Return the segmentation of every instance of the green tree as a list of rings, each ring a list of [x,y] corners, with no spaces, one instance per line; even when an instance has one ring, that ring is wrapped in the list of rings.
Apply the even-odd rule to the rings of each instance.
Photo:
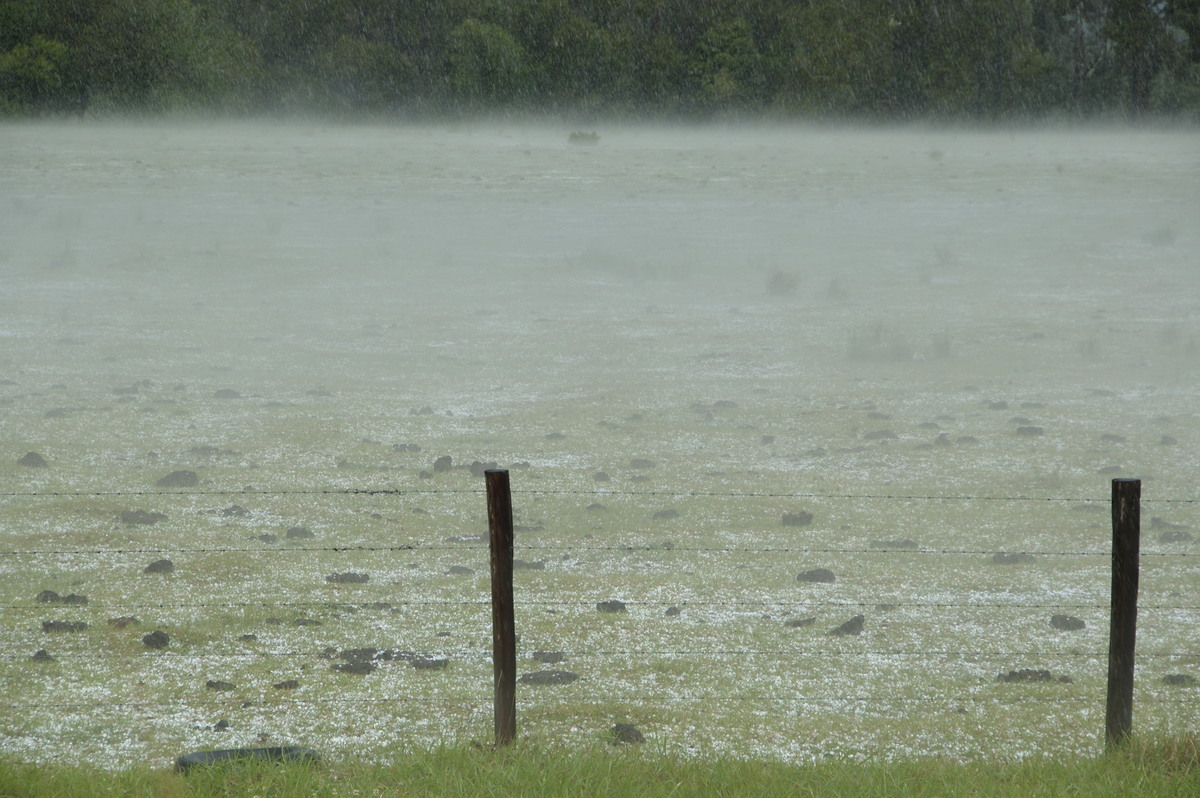
[[[28,42],[17,44],[5,52],[0,52],[0,112],[15,113],[56,109],[64,104],[66,81],[64,75],[69,58],[69,48],[63,43],[34,34]]]
[[[1103,33],[1114,43],[1118,60],[1125,74],[1128,85],[1130,110],[1136,116],[1148,111],[1153,78],[1161,64],[1165,30],[1164,20],[1161,13],[1162,5],[1158,0],[1112,0]]]
[[[454,96],[467,104],[488,106],[517,100],[527,72],[524,49],[504,27],[469,17],[451,32],[447,43],[448,77]]]
[[[776,104],[786,109],[827,114],[865,114],[873,112],[884,102],[882,96],[889,88],[893,20],[886,3],[875,0],[858,0],[848,3],[831,0],[818,0],[785,10],[781,19],[780,47],[777,59],[782,67],[775,98]]]
[[[763,84],[761,59],[749,24],[742,16],[714,23],[697,40],[693,58],[692,70],[704,108],[714,110],[730,110],[754,108],[761,104]]]
[[[345,111],[363,110],[368,111],[394,107],[406,94],[410,84],[412,71],[411,64],[398,49],[385,43],[370,41],[360,37],[345,34],[319,52],[314,60],[315,78],[320,90],[333,105]]]

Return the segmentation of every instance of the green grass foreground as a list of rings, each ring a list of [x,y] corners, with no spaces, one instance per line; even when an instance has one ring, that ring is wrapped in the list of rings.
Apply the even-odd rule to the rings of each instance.
[[[136,768],[118,771],[66,766],[33,766],[0,761],[0,795],[16,798],[41,796],[94,798],[101,795],[186,797],[231,796],[612,796],[834,796],[1140,796],[1200,796],[1200,737],[1190,735],[1164,742],[1131,744],[1124,750],[1104,757],[1061,760],[1042,758],[1006,763],[923,760],[890,763],[838,761],[802,765],[736,760],[687,759],[636,750],[601,747],[585,751],[550,750],[519,745],[499,752],[473,748],[446,748],[406,754],[393,765],[332,761],[309,764],[240,763],[196,769],[184,775],[167,770]]]

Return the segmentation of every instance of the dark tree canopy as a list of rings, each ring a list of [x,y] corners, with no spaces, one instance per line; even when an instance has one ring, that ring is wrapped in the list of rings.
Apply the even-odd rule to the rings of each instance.
[[[444,115],[476,110],[538,111],[660,117],[796,116],[872,119],[968,119],[1164,115],[1200,118],[1200,0],[440,0],[0,0],[0,114],[12,116],[70,112],[155,112],[181,108],[241,113],[253,111]]]

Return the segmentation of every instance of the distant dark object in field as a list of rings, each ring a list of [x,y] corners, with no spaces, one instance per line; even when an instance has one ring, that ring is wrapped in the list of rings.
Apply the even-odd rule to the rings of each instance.
[[[974,436],[965,435],[963,436],[959,436],[955,441],[956,443],[961,445],[974,444],[978,443],[978,439]]]
[[[1007,410],[1010,404],[1006,401],[1001,400],[999,401],[989,401],[987,404],[987,408],[991,410]]]
[[[641,744],[645,742],[644,736],[633,724],[625,723],[616,723],[612,728],[612,744]]]
[[[784,626],[790,628],[803,628],[815,624],[817,619],[814,615],[813,617],[796,618],[790,619],[784,622]]]
[[[418,478],[423,479],[431,479],[433,476],[432,472],[425,470],[423,470],[418,473]]]
[[[599,612],[606,613],[623,613],[627,611],[626,603],[618,600],[610,600],[597,603],[596,607]]]
[[[1055,679],[1050,671],[1042,669],[1020,669],[1018,670],[1011,670],[1007,673],[1002,673],[997,676],[997,681],[1004,682],[1045,682],[1056,681],[1062,683],[1072,683],[1072,680],[1066,676],[1061,676]]]
[[[435,411],[429,406],[427,405],[418,409],[414,409],[410,411],[410,415],[434,415]]]
[[[799,573],[796,578],[798,582],[821,583],[831,583],[835,582],[835,575],[830,569],[824,568],[817,568]]]
[[[112,618],[107,621],[107,624],[117,629],[123,629],[131,625],[137,625],[140,623],[139,619],[133,616],[121,616],[116,618]]]
[[[245,748],[192,752],[176,759],[175,767],[178,772],[185,773],[196,767],[240,760],[257,760],[277,762],[312,762],[320,759],[319,754],[311,749],[295,746],[283,746],[285,747]]]
[[[257,642],[257,635],[250,633],[246,634],[243,634],[238,637],[238,641],[243,642],[250,643]]]
[[[295,679],[288,679],[272,685],[273,689],[283,690],[298,689],[300,685],[299,681]]]
[[[636,469],[646,469],[653,468],[657,465],[655,461],[644,458],[633,458],[630,462],[630,467]]]
[[[678,518],[680,514],[677,510],[670,508],[655,512],[652,516],[654,520],[668,520]]]
[[[340,663],[336,663],[331,666],[332,670],[353,675],[366,675],[374,671],[377,667],[373,662],[364,660],[355,660],[350,662]]]
[[[459,565],[455,565],[450,567],[447,572],[447,575],[466,576],[474,575],[474,570],[468,567]]]
[[[598,144],[600,136],[595,132],[573,131],[568,136],[568,143],[577,146],[593,146]]]
[[[992,563],[1003,565],[1029,564],[1035,562],[1036,558],[1032,555],[1025,552],[1013,553],[998,552],[991,557]]]
[[[194,487],[198,485],[200,480],[196,472],[188,470],[179,470],[170,473],[156,481],[156,486],[161,487]]]
[[[783,514],[781,522],[783,526],[806,526],[812,523],[814,519],[813,514],[807,511],[796,511]]]
[[[146,566],[142,572],[146,573],[165,574],[170,573],[175,569],[172,561],[168,559],[161,559],[153,562]]]
[[[212,731],[216,732],[221,731],[227,731],[231,725],[227,719],[220,719],[212,726]]]
[[[566,438],[566,434],[556,431],[548,433],[543,437],[548,440],[562,440]]]
[[[1178,440],[1172,436],[1168,435],[1164,435],[1160,437],[1159,445],[1168,446],[1173,446],[1178,444]]]
[[[545,560],[531,561],[526,561],[518,559],[514,559],[512,562],[512,566],[514,570],[534,570],[545,571]]]
[[[1113,465],[1100,468],[1097,472],[1098,475],[1113,475],[1122,473],[1124,467],[1117,465]]]
[[[865,619],[863,615],[857,615],[839,626],[829,630],[827,634],[837,636],[856,636],[862,634]]]
[[[86,596],[72,593],[65,596],[61,596],[56,592],[52,590],[43,590],[36,596],[36,600],[41,603],[61,603],[75,605],[84,605],[88,604],[88,600]]]
[[[951,446],[952,442],[949,437],[949,433],[941,432],[935,439],[933,443],[937,446]]]
[[[610,475],[603,471],[597,471],[593,476],[594,481],[599,482],[607,482],[611,481]]]
[[[147,512],[140,509],[123,511],[120,516],[121,523],[130,524],[153,524],[167,519],[167,515],[156,512]]]
[[[286,530],[285,537],[292,540],[299,539],[310,539],[314,537],[314,535],[311,530],[303,526],[296,526],[294,527],[290,527]]]
[[[219,389],[213,393],[213,398],[218,399],[238,399],[243,397],[238,391],[231,389]]]
[[[1084,629],[1086,625],[1084,621],[1073,616],[1062,614],[1051,615],[1050,626],[1057,630],[1068,631],[1078,631]]]
[[[761,436],[760,441],[760,445],[772,445],[775,441],[775,435],[766,434]]]
[[[1176,232],[1169,226],[1165,226],[1146,233],[1142,236],[1142,240],[1146,243],[1152,246],[1170,246],[1174,244],[1176,239]]]
[[[236,689],[235,685],[228,682],[216,680],[208,680],[205,684],[205,689],[216,691],[230,691]]]
[[[605,505],[598,503],[590,503],[585,509],[589,511],[595,511],[602,510],[606,509]]]
[[[142,642],[146,647],[154,649],[164,649],[169,645],[170,639],[168,634],[160,630],[155,631],[142,637]]]
[[[1161,681],[1164,685],[1173,686],[1179,686],[1190,687],[1200,685],[1200,681],[1188,674],[1170,674],[1164,676]]]
[[[37,662],[54,662],[55,658],[45,649],[40,649],[30,657],[31,660]]]
[[[420,670],[442,670],[448,667],[448,659],[434,659],[423,657],[416,657],[410,660],[410,665],[414,668]]]
[[[348,572],[332,573],[326,577],[326,582],[337,584],[361,584],[369,582],[369,575],[365,573]]]
[[[395,452],[406,453],[416,453],[422,451],[421,447],[419,445],[410,443],[404,443],[400,444],[394,444],[392,448]]]
[[[678,617],[681,613],[681,608],[677,606],[670,606],[665,612],[665,617]]]
[[[778,296],[789,296],[793,295],[797,292],[799,285],[799,280],[794,274],[778,270],[771,273],[768,277],[766,283],[766,290],[769,295]]]
[[[236,504],[223,509],[221,512],[222,516],[227,517],[245,517],[250,515],[250,511]]]
[[[17,464],[25,467],[42,468],[49,466],[47,462],[38,452],[29,451],[17,461]]]
[[[271,544],[278,542],[278,538],[276,535],[269,533],[265,533],[252,538],[264,543]]]
[[[557,651],[536,651],[531,654],[531,659],[544,664],[556,664],[565,660],[565,653]]]
[[[293,625],[298,627],[307,626],[323,626],[322,622],[318,620],[305,617],[301,617],[293,620]]]
[[[1036,437],[1044,435],[1044,428],[1040,426],[1029,425],[1025,426],[1019,426],[1016,430],[1016,434],[1020,436],[1031,437]]]
[[[1159,541],[1163,543],[1168,543],[1191,542],[1195,537],[1189,532],[1176,530],[1164,532],[1159,536]]]
[[[1122,444],[1127,442],[1126,438],[1120,435],[1111,433],[1107,433],[1100,436],[1101,441],[1105,442]]]
[[[478,478],[484,477],[486,470],[496,469],[499,465],[494,461],[485,462],[477,461],[473,461],[470,465],[469,469],[471,476]]]
[[[874,549],[897,550],[915,550],[919,549],[919,544],[913,540],[907,539],[897,539],[895,540],[879,540],[871,541],[870,547]]]
[[[867,432],[863,436],[863,440],[890,440],[897,439],[898,435],[894,431],[887,429],[881,429]]]
[[[86,631],[89,627],[88,623],[80,621],[79,622],[61,621],[42,621],[42,628],[43,632],[71,632]]]
[[[445,455],[438,458],[434,461],[433,467],[434,473],[443,473],[448,472],[452,469],[453,465],[452,457],[448,455]]]
[[[531,672],[524,674],[518,679],[519,683],[540,686],[551,686],[568,684],[578,680],[579,675],[569,671],[553,670]]]

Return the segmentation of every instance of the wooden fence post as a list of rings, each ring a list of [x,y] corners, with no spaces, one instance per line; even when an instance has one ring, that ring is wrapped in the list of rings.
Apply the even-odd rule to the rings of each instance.
[[[490,539],[490,560],[492,595],[495,743],[498,747],[510,744],[516,736],[515,682],[516,678],[516,643],[513,592],[513,527],[509,472],[503,469],[490,469],[485,471]]]
[[[1131,733],[1132,723],[1138,581],[1139,577],[1141,481],[1136,479],[1113,479],[1112,484],[1112,582],[1105,733],[1107,750],[1114,749],[1126,741]]]

